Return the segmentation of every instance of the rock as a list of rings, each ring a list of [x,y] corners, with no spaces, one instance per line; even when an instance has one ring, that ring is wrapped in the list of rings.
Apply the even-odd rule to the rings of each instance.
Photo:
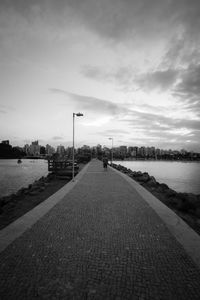
[[[42,186],[40,182],[34,182],[32,185],[31,190],[36,190],[40,189],[41,185]]]
[[[186,194],[188,195],[187,198],[188,196],[188,201],[193,204],[193,206],[196,208],[194,209],[200,208],[200,201],[199,196],[191,193]]]
[[[45,179],[45,177],[43,176],[38,180],[41,182],[43,182]]]
[[[166,184],[162,183],[160,184],[158,183],[157,191],[163,193],[165,193],[168,189],[169,191],[169,188]]]
[[[158,184],[156,180],[153,176],[148,177],[150,178],[146,183],[148,187],[157,187]]]
[[[143,173],[142,176],[139,176],[138,181],[142,182],[146,182],[150,180],[150,177],[148,173]]]
[[[6,204],[6,200],[5,197],[2,197],[0,200],[0,207],[2,207]]]
[[[40,192],[37,190],[32,190],[34,191],[31,191],[30,190],[29,195],[33,196],[38,194]]]
[[[29,189],[27,188],[28,189],[24,189],[24,195],[30,194],[29,193]]]
[[[169,189],[166,190],[165,193],[168,198],[175,197],[177,193],[177,192],[169,188]]]
[[[18,196],[22,196],[24,194],[25,190],[25,188],[21,188],[21,189],[17,191],[16,195]]]
[[[138,171],[137,173],[136,171],[136,176],[139,177],[143,175],[144,174],[140,171]]]
[[[135,171],[132,171],[129,176],[132,178],[135,178],[137,175]]]
[[[185,193],[177,193],[176,197],[179,201],[178,202],[177,208],[183,211],[188,212],[190,211],[188,210],[196,210],[195,205],[195,203],[191,201],[190,200],[189,194]]]

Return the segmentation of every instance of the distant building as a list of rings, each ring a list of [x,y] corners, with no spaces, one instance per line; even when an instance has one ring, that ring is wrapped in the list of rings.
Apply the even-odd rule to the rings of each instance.
[[[146,149],[143,145],[142,147],[138,148],[138,156],[143,157],[147,156],[146,155]]]
[[[55,147],[54,149],[51,145],[47,144],[45,148],[46,152],[47,153],[45,154],[50,156],[55,153]]]
[[[26,145],[24,145],[23,149],[27,156],[30,155],[30,147],[27,143]]]
[[[121,146],[119,147],[120,155],[122,155],[124,158],[127,154],[127,146]]]
[[[56,151],[59,155],[59,156],[63,157],[65,154],[65,149],[63,145],[59,145],[58,147],[57,145],[57,151]]]
[[[9,140],[6,140],[2,141],[2,144],[7,145],[9,145]]]
[[[39,141],[36,141],[32,142],[32,143],[29,148],[29,151],[30,155],[35,156],[40,156],[40,146],[38,142]]]

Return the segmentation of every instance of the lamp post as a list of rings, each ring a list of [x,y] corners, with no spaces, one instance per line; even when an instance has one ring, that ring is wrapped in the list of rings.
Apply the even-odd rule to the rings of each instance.
[[[75,133],[74,126],[74,122],[75,116],[79,117],[84,115],[83,114],[79,112],[80,113],[73,113],[73,144],[72,159],[72,181],[74,181],[74,137]]]
[[[111,155],[111,164],[112,166],[113,158],[113,138],[110,137],[109,140],[112,140],[112,144]]]

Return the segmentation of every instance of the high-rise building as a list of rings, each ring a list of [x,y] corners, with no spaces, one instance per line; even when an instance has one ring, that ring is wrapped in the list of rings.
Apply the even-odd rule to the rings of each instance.
[[[33,142],[32,142],[29,148],[30,155],[35,156],[40,156],[40,146],[38,142],[39,141],[35,141]]]
[[[51,145],[47,144],[45,148],[46,149],[46,153],[47,155],[51,155],[55,153],[55,150]]]
[[[30,155],[30,147],[27,143],[26,145],[24,145],[23,149],[27,156]]]
[[[63,145],[59,145],[58,147],[57,145],[57,152],[59,155],[60,156],[64,156],[65,154],[65,149]]]
[[[127,154],[127,146],[122,145],[122,146],[119,147],[120,155],[122,155],[124,158]]]

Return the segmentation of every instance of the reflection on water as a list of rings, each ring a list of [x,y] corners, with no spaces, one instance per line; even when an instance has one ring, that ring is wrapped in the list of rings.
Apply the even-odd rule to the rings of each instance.
[[[158,182],[162,182],[166,184],[173,189],[179,192],[184,192],[191,193],[200,194],[200,163],[196,162],[187,162],[155,161],[115,161],[116,164],[120,164],[135,171],[149,172],[149,175],[154,176]],[[21,187],[26,187],[42,176],[46,176],[48,173],[48,166],[47,161],[43,160],[23,159],[21,164],[18,164],[16,159],[12,159],[8,160],[4,159],[0,159],[0,196],[7,195],[17,192]]]
[[[184,192],[189,193],[200,194],[200,162],[183,162],[161,161],[115,161],[114,163],[122,165],[134,171],[148,172],[150,176],[154,176],[158,182],[167,184],[171,188],[178,192]]]
[[[21,187],[26,187],[42,176],[46,176],[48,173],[48,166],[47,161],[39,159],[35,160],[31,159],[22,159],[22,163],[18,163],[16,159],[0,159],[0,196],[4,196],[13,193],[17,192]]]

